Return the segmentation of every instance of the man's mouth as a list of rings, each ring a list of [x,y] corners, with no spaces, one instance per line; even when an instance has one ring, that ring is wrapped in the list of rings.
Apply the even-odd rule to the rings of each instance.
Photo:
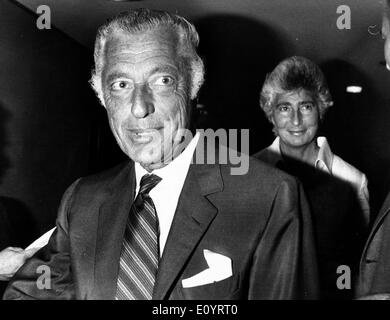
[[[138,143],[148,143],[152,141],[154,136],[156,136],[162,128],[148,128],[144,129],[129,129],[130,136],[132,140]]]

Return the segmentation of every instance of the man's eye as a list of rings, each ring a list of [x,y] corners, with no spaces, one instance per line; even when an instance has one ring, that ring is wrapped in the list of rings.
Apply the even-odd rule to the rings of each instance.
[[[117,90],[121,90],[130,88],[129,87],[129,83],[126,81],[118,81],[114,82],[111,86],[111,89],[116,91]]]
[[[158,78],[154,81],[154,85],[163,86],[172,86],[175,82],[175,81],[172,77],[168,76],[163,76]]]

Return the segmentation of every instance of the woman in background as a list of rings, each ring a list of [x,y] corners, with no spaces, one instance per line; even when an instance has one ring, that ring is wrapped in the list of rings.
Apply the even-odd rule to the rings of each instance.
[[[359,257],[361,252],[367,226],[369,222],[369,198],[366,176],[357,169],[343,160],[332,152],[326,138],[318,135],[319,127],[326,111],[333,103],[324,75],[318,66],[307,58],[294,56],[283,61],[267,76],[261,92],[260,105],[268,119],[273,125],[276,138],[270,146],[254,155],[259,159],[300,178],[311,206],[316,235],[322,295],[324,299],[345,299],[353,297],[353,293],[347,283],[342,284],[338,279],[341,266],[346,265],[351,269],[353,275],[357,274]],[[351,280],[351,286],[355,280],[354,276]]]

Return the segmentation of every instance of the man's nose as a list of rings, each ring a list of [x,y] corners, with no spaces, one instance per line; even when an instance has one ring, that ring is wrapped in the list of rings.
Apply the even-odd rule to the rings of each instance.
[[[149,91],[146,85],[138,84],[136,84],[134,90],[131,103],[132,103],[131,107],[131,111],[133,115],[137,118],[144,118],[148,115],[154,112],[154,107],[152,95]]]
[[[300,125],[302,120],[302,115],[299,109],[298,110],[294,110],[292,116],[292,121],[295,126]]]

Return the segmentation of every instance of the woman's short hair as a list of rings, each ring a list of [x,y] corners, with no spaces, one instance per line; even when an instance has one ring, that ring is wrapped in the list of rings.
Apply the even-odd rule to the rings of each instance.
[[[304,89],[312,94],[319,109],[320,120],[322,119],[328,108],[334,104],[324,75],[318,65],[304,57],[294,56],[281,61],[271,73],[267,75],[260,94],[260,105],[268,119],[271,120],[276,100],[278,94],[282,94],[293,91],[298,91]]]

